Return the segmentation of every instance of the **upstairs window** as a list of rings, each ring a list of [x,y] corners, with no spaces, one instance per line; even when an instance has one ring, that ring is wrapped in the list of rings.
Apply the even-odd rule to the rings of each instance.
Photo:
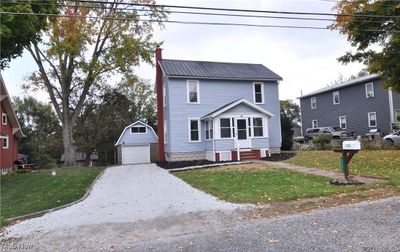
[[[146,134],[146,127],[142,126],[134,126],[132,127],[131,128],[131,133],[136,134]]]
[[[200,103],[199,86],[199,81],[195,80],[188,80],[187,83],[187,103],[194,104],[198,104]]]
[[[2,114],[2,119],[1,120],[3,125],[7,125],[7,114],[3,113]]]
[[[311,97],[311,109],[316,109],[317,108],[317,104],[316,97]]]
[[[231,120],[228,118],[221,118],[220,121],[220,132],[221,138],[231,138],[232,134],[231,133],[232,129],[231,124]]]
[[[333,104],[340,104],[340,98],[339,91],[335,91],[334,93],[333,91]]]
[[[318,128],[318,120],[312,120],[312,128]]]
[[[254,137],[263,137],[263,122],[262,118],[253,118],[253,127]]]
[[[259,104],[263,104],[264,102],[264,92],[263,83],[253,83],[254,102],[254,103]]]
[[[340,116],[339,118],[339,122],[340,128],[345,129],[347,128],[347,123],[346,116]]]
[[[213,139],[213,125],[212,121],[205,121],[205,139],[208,140]]]
[[[365,86],[366,96],[366,98],[370,98],[374,97],[374,87],[372,81],[371,83],[367,83]]]
[[[369,127],[377,127],[377,121],[376,112],[369,112],[368,115],[368,119]]]
[[[200,142],[200,135],[199,131],[200,127],[200,121],[197,119],[189,119],[189,142]]]

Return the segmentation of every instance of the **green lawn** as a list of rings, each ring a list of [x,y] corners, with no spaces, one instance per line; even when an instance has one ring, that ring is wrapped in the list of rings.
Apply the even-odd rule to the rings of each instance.
[[[354,156],[350,163],[350,173],[353,174],[376,177],[391,179],[392,184],[400,185],[400,150],[384,150],[376,151],[364,150],[354,155]],[[297,151],[295,156],[287,161],[287,162],[308,167],[313,167],[330,170],[339,171],[340,167],[339,162],[340,153],[335,153],[332,151]]]
[[[174,175],[182,179],[193,186],[213,195],[223,200],[239,203],[268,203],[274,201],[283,201],[320,196],[325,196],[340,192],[345,192],[370,188],[372,186],[348,186],[344,187],[331,185],[329,178],[312,175],[304,174],[284,169],[263,168],[253,164],[242,166],[234,166],[223,168],[196,170],[174,173]]]
[[[18,173],[12,175],[2,176],[0,179],[0,193],[1,197],[0,202],[0,219],[4,220],[8,218],[14,217],[31,213],[64,205],[77,200],[82,197],[95,178],[105,168],[101,167],[77,167],[75,168],[60,168],[52,169],[56,171],[56,176],[51,176],[51,170],[40,170],[22,174]]]

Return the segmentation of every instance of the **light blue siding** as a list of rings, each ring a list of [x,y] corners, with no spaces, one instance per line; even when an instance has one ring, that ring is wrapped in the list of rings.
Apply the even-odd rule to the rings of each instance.
[[[256,113],[258,114],[259,112],[252,108],[244,104],[239,104],[233,108],[223,113],[226,114],[238,114],[236,115],[245,114],[252,114]]]
[[[206,149],[204,150],[209,151],[213,151],[213,140],[209,140],[211,141],[205,141],[205,147]]]
[[[252,138],[252,148],[266,148],[270,147],[269,142],[269,138]]]
[[[137,123],[135,124],[130,126],[125,129],[124,130],[117,144],[138,145],[142,145],[146,144],[157,143],[158,141],[157,137],[151,127],[141,123]],[[133,126],[142,126],[146,127],[146,133],[141,134],[137,134],[131,133],[131,127]]]
[[[234,139],[216,139],[215,142],[215,150],[217,151],[230,150],[234,150],[235,148]]]
[[[165,110],[165,115],[168,122],[168,146],[166,146],[166,152],[186,152],[205,151],[204,133],[204,129],[201,129],[201,142],[197,143],[191,143],[188,139],[188,118],[199,118],[229,103],[238,99],[243,98],[253,103],[253,81],[247,81],[209,80],[199,80],[200,100],[200,104],[187,104],[186,79],[168,79],[167,84],[167,88],[168,104]],[[271,147],[279,148],[281,145],[281,138],[279,110],[279,105],[278,82],[264,82],[264,97],[265,103],[256,105],[276,115],[268,120],[268,127]],[[239,106],[232,110],[249,110],[244,106]],[[231,145],[234,148],[233,140],[230,140],[231,144],[225,147],[229,149]],[[220,150],[224,150],[222,144]]]

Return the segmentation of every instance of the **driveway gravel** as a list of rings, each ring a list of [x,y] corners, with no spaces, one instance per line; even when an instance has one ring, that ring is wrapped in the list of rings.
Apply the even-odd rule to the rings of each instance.
[[[96,224],[97,225],[105,223],[125,223],[193,212],[197,212],[213,210],[231,210],[244,206],[224,202],[199,190],[195,189],[179,179],[153,164],[145,164],[141,165],[131,165],[119,166],[108,168],[95,184],[89,196],[83,201],[69,207],[49,213],[44,216],[23,221],[6,229],[5,231],[6,237],[17,236],[25,236],[37,232],[48,232],[53,230],[64,229]]]

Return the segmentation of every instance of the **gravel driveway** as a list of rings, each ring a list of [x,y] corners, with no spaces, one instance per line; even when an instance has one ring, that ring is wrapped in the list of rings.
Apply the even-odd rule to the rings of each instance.
[[[144,164],[142,165],[127,165],[108,168],[95,184],[88,198],[83,201],[69,207],[49,213],[41,217],[27,220],[7,228],[4,233],[6,237],[27,236],[39,232],[43,233],[82,226],[96,225],[108,223],[126,223],[188,213],[215,210],[234,210],[241,206],[221,201],[214,197],[198,190],[153,164]]]

